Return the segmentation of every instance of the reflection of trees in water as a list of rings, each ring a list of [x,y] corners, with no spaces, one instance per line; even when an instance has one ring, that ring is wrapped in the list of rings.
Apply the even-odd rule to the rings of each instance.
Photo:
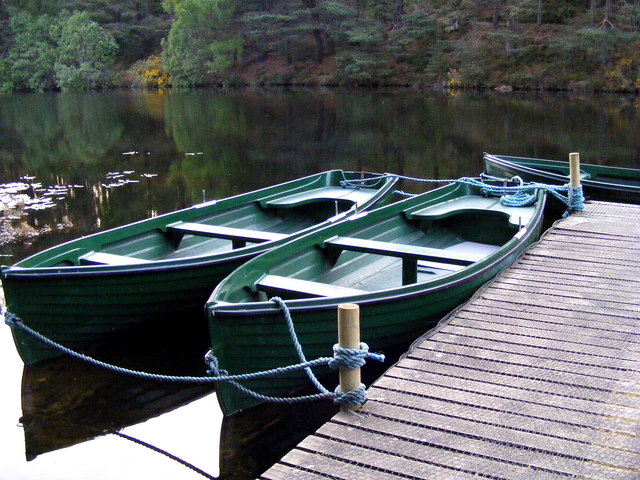
[[[481,154],[486,151],[518,155],[565,159],[570,151],[583,151],[585,161],[630,166],[639,162],[636,152],[638,113],[631,103],[620,97],[614,99],[593,97],[592,101],[575,100],[565,95],[516,94],[507,96],[494,94],[463,94],[454,96],[406,90],[348,90],[292,89],[288,90],[243,90],[227,92],[198,91],[172,94],[166,108],[166,124],[181,153],[205,152],[202,156],[182,156],[171,167],[170,182],[184,186],[194,199],[200,198],[202,189],[213,190],[216,197],[331,168],[360,169],[394,172],[416,177],[443,178],[476,175],[482,170]]]
[[[49,172],[63,169],[70,165],[93,163],[99,160],[121,136],[123,127],[119,117],[119,108],[112,98],[97,94],[36,94],[7,96],[0,104],[0,113],[3,122],[8,129],[12,130],[20,142],[15,155],[21,158],[22,164],[32,172]]]
[[[70,93],[57,95],[57,104],[59,115],[59,120],[63,130],[64,145],[68,151],[69,159],[72,163],[93,163],[100,160],[116,143],[121,137],[123,130],[123,124],[120,114],[121,109],[120,105],[107,95],[99,94],[84,94]]]

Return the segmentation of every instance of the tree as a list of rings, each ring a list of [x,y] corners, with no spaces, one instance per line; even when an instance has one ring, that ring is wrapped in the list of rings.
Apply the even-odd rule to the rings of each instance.
[[[5,75],[4,90],[29,90],[42,91],[54,88],[55,84],[54,71],[54,65],[57,45],[52,35],[56,28],[57,22],[55,18],[48,15],[34,16],[27,13],[18,13],[11,18],[10,27],[14,35],[13,42],[8,52],[6,64],[10,71]]]
[[[165,68],[171,76],[174,86],[187,87],[210,84],[215,76],[225,71],[235,59],[241,55],[243,43],[241,38],[234,33],[232,19],[235,9],[234,0],[165,0],[163,4],[167,10],[175,16],[169,35],[162,43],[163,49],[162,57]]]
[[[112,36],[95,22],[91,20],[87,12],[73,14],[61,26],[55,69],[58,86],[63,90],[86,90],[102,88],[110,84],[115,56],[117,52],[117,45]]]

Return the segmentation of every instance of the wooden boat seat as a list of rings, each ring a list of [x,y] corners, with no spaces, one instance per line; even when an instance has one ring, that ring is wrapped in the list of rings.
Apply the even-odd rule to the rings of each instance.
[[[262,202],[263,207],[284,207],[288,208],[300,206],[319,201],[348,201],[358,205],[365,202],[371,198],[376,192],[375,190],[337,187],[322,187],[302,192],[296,193],[272,199],[268,199]]]
[[[474,251],[470,249],[441,249],[388,242],[377,241],[350,237],[336,237],[324,242],[324,246],[328,248],[397,257],[402,258],[402,271],[403,285],[417,282],[417,264],[419,260],[430,262],[435,262],[461,266],[467,266],[486,257],[488,253],[481,251]]]
[[[82,265],[116,265],[120,266],[141,264],[150,262],[149,260],[101,252],[92,251],[79,257],[79,263]]]
[[[406,215],[410,218],[417,218],[440,219],[455,214],[476,211],[489,211],[498,212],[508,216],[508,220],[511,225],[516,227],[527,224],[535,213],[535,205],[524,207],[512,207],[503,205],[498,198],[494,197],[484,198],[474,197],[462,197],[429,207],[410,212]]]
[[[241,248],[246,246],[246,242],[257,243],[280,240],[288,237],[288,235],[279,233],[264,231],[245,229],[205,224],[189,222],[177,222],[166,226],[167,232],[172,234],[177,237],[175,242],[179,243],[183,235],[187,234],[232,240],[233,244],[233,248]]]
[[[266,292],[271,295],[287,294],[301,294],[305,296],[316,297],[336,297],[358,295],[368,293],[367,291],[323,283],[267,274],[262,277],[256,284],[256,289]]]

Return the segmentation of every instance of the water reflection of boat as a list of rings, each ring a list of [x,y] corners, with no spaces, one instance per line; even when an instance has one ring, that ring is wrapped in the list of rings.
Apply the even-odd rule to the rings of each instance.
[[[74,350],[80,350],[123,330],[131,329],[140,324],[165,320],[183,322],[186,313],[202,318],[202,307],[213,287],[235,268],[254,256],[337,218],[338,213],[354,213],[388,197],[396,178],[374,179],[362,188],[342,184],[345,179],[371,178],[371,174],[335,170],[314,175],[218,201],[212,201],[71,241],[36,254],[2,270],[2,281],[9,311],[21,318],[27,326]],[[26,365],[61,353],[34,339],[22,330],[14,329],[15,344]]]
[[[374,349],[383,349],[411,340],[422,333],[443,315],[471,296],[473,292],[508,266],[538,237],[541,230],[545,197],[540,190],[530,206],[506,206],[496,197],[485,197],[478,186],[453,184],[325,227],[257,257],[236,270],[218,285],[207,302],[212,348],[221,368],[233,374],[255,372],[297,363],[299,359],[280,308],[268,299],[274,295],[285,299],[295,322],[296,332],[308,359],[326,356],[336,339],[336,310],[340,303],[360,304],[362,338]],[[270,396],[285,396],[308,382],[303,371],[272,378],[263,378],[242,382],[245,387]],[[229,415],[260,402],[227,384],[220,384],[217,392],[223,411]]]
[[[87,441],[99,436],[117,431],[127,426],[139,423],[180,407],[212,392],[212,386],[162,383],[155,381],[143,380],[108,371],[80,362],[69,357],[60,357],[24,367],[22,382],[22,414],[21,422],[24,428],[26,456],[29,461],[42,454]],[[194,343],[192,333],[165,332],[160,336],[128,336],[109,348],[94,349],[94,355],[116,364],[143,370],[180,375],[200,375],[203,369],[202,355],[205,347],[199,339]]]

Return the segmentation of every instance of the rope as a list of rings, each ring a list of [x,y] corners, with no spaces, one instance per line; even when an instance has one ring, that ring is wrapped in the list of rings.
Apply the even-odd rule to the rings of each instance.
[[[269,300],[274,302],[283,312],[293,345],[299,358],[301,363],[305,363],[306,359],[301,345],[296,334],[292,318],[289,309],[280,297],[274,297]],[[306,368],[305,371],[308,377],[313,384],[319,391],[321,394],[330,395],[330,393],[318,380],[310,368]]]
[[[384,174],[374,178],[379,179],[394,177],[399,179],[421,183],[456,183],[479,188],[482,194],[486,196],[501,196],[500,201],[504,206],[523,207],[533,204],[536,200],[535,193],[539,190],[545,191],[567,205],[567,209],[563,215],[565,219],[571,212],[584,210],[584,196],[581,187],[573,187],[568,184],[562,185],[552,185],[533,182],[525,184],[521,178],[517,176],[507,180],[482,174],[480,180],[469,177],[462,177],[458,179],[426,179],[394,174]],[[482,181],[485,179],[492,181],[501,181],[518,182],[518,186],[507,186],[491,185]],[[355,179],[353,180],[346,180],[340,183],[352,186],[361,180]],[[394,193],[404,196],[414,196],[401,190],[396,190]]]
[[[361,343],[361,349],[345,349],[334,346],[334,357],[321,357],[311,361],[307,361],[297,336],[289,310],[283,300],[275,296],[272,301],[283,310],[290,335],[301,363],[257,372],[233,375],[219,368],[217,359],[212,351],[206,352],[205,362],[208,367],[207,376],[182,376],[155,374],[121,367],[104,362],[73,350],[54,341],[29,327],[17,316],[7,311],[0,305],[0,316],[4,316],[5,323],[12,328],[22,330],[48,346],[82,361],[107,370],[147,380],[181,383],[228,383],[243,393],[265,402],[290,404],[332,398],[336,403],[353,402],[355,398],[364,398],[358,405],[362,404],[366,399],[366,391],[358,393],[330,392],[320,383],[311,370],[314,367],[327,365],[333,368],[360,368],[368,357],[377,361],[384,361],[384,355],[369,353],[367,344]],[[264,395],[246,388],[237,382],[291,373],[303,369],[320,393],[295,397],[277,397]]]
[[[209,474],[203,470],[169,452],[142,440],[114,430],[114,435],[132,442],[145,447],[155,452],[163,455],[173,460],[206,478],[212,480],[216,480],[219,478]]]
[[[142,379],[180,383],[215,383],[248,380],[288,373],[307,368],[326,365],[333,359],[329,357],[323,357],[301,364],[296,364],[263,371],[246,374],[230,375],[223,375],[215,377],[208,376],[204,377],[196,376],[178,376],[155,374],[126,368],[110,364],[96,359],[68,348],[48,338],[24,324],[21,319],[6,311],[5,316],[5,323],[13,328],[19,328],[45,344],[84,362],[118,373]]]

